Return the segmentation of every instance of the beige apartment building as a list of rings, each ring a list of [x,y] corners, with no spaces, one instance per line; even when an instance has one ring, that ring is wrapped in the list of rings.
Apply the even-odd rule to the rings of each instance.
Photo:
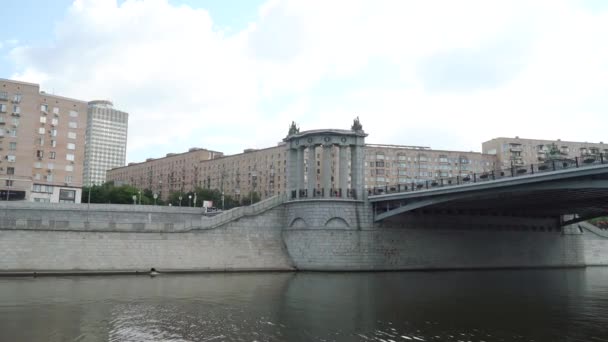
[[[553,140],[525,139],[517,137],[513,138],[500,137],[487,141],[482,144],[482,152],[488,154],[495,155],[498,163],[498,168],[503,168],[518,167],[542,163],[550,159],[573,159],[578,158],[582,162],[588,161],[599,157],[599,153],[608,154],[608,144],[601,142],[597,143],[562,141],[561,139]]]
[[[115,168],[107,171],[106,176],[106,181],[112,181],[118,185],[128,184],[133,186],[142,190],[147,189],[158,194],[160,198],[166,199],[171,192],[187,192],[192,190],[197,186],[202,186],[204,178],[201,169],[201,162],[210,160],[221,157],[223,153],[200,148],[191,148],[188,152],[180,153],[170,153],[161,158],[148,158],[145,162],[137,163],[130,163],[126,166]]]
[[[428,147],[389,145],[381,145],[367,144],[365,148],[365,180],[366,188],[382,187],[390,185],[417,183],[422,181],[460,176],[462,177],[476,173],[488,172],[495,169],[497,156],[473,152],[434,150]]]
[[[0,79],[0,200],[24,200],[42,202],[80,202],[83,179],[83,169],[85,130],[87,119],[87,102],[41,92],[38,84]]]
[[[170,188],[163,185],[162,198],[166,199],[171,191],[189,192],[198,187],[220,190],[238,200],[246,196],[252,191],[259,193],[261,198],[266,198],[286,192],[287,152],[283,144],[264,149],[246,149],[243,153],[225,156],[218,153],[213,157],[200,158],[198,169],[195,161],[180,170],[178,176],[186,180]],[[472,152],[467,152],[432,150],[427,147],[420,147],[389,145],[370,145],[365,145],[365,187],[369,188],[423,181],[441,177],[449,177],[493,170],[496,163],[496,156]],[[151,159],[142,163],[131,163],[127,166],[108,171],[107,178],[118,184],[129,184],[144,189],[156,189],[155,184],[166,184],[167,173],[158,172],[167,169],[169,161],[165,158]],[[338,148],[333,148],[331,155],[331,188],[337,189],[339,182],[339,172],[335,172],[339,156]],[[322,148],[318,147],[315,151],[316,156],[315,187],[319,190],[322,186],[320,177],[323,173],[321,160]],[[308,183],[309,154],[307,149],[304,153],[304,181]],[[192,151],[176,155],[184,161],[197,151]],[[350,156],[347,156],[347,164],[350,164]],[[351,174],[347,182],[349,189]],[[184,165],[175,160],[178,165]]]

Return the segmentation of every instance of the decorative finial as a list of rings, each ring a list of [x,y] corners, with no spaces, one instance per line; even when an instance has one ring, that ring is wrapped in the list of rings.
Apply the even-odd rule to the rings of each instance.
[[[289,128],[288,136],[291,135],[299,133],[299,127],[297,127],[295,122],[293,120]]]
[[[351,130],[356,131],[362,131],[362,123],[361,125],[358,115],[354,120],[352,126],[351,125]]]

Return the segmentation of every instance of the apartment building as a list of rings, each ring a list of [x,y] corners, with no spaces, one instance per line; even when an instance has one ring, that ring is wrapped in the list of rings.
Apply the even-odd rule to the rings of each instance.
[[[88,110],[86,132],[85,159],[84,160],[84,185],[86,186],[103,184],[106,180],[106,171],[115,168],[124,166],[126,163],[126,150],[128,127],[128,113],[115,109],[112,102],[104,100],[97,100],[88,103]]]
[[[495,168],[497,161],[496,156],[475,152],[434,150],[429,147],[390,145],[382,145],[368,144],[365,148],[365,180],[366,188],[381,187],[388,185],[406,184],[435,179],[469,175],[475,173],[489,172]]]
[[[519,167],[534,164],[539,164],[551,159],[571,159],[580,158],[582,162],[598,158],[600,153],[608,153],[608,145],[602,142],[596,143],[582,142],[562,141],[561,139],[553,140],[525,139],[517,137],[513,138],[500,137],[482,143],[482,152],[488,154],[495,155],[499,168]]]
[[[167,198],[169,194],[166,190],[187,192],[199,187],[220,190],[238,200],[252,191],[259,193],[261,198],[267,198],[284,192],[286,188],[287,157],[285,146],[281,144],[265,149],[246,149],[243,153],[227,156],[221,155],[214,158],[200,158],[200,167],[195,169],[193,164],[180,170],[181,177],[195,180],[184,183],[184,187],[165,188],[161,198]],[[427,147],[388,145],[371,145],[365,145],[365,187],[369,188],[423,181],[443,177],[449,177],[489,171],[495,167],[496,156],[473,152],[466,152],[433,150]],[[108,180],[112,180],[119,184],[130,184],[144,189],[148,188],[154,190],[155,181],[150,181],[150,177],[157,177],[161,164],[156,164],[161,159],[148,159],[150,161],[108,171]],[[316,168],[315,188],[320,189],[321,185],[320,177],[323,173],[321,159],[321,146],[315,150],[316,157],[316,165],[308,165],[308,151],[304,151],[305,182],[308,182],[308,167]],[[339,183],[339,172],[335,172],[339,154],[336,147],[331,155],[330,169],[332,188],[336,188]],[[350,175],[346,184],[350,184]],[[346,163],[350,163],[349,156]]]
[[[194,190],[195,187],[203,184],[204,176],[201,171],[201,162],[215,159],[221,157],[223,153],[200,148],[191,148],[188,152],[180,153],[170,153],[161,158],[148,158],[145,162],[135,163],[130,163],[126,166],[115,168],[107,171],[106,176],[106,181],[112,181],[118,185],[128,184],[143,190],[148,189],[158,194],[160,198],[166,199],[171,192],[186,192]]]
[[[87,119],[87,102],[41,92],[38,84],[0,79],[0,200],[24,200],[42,202],[80,202],[83,173],[85,130]]]

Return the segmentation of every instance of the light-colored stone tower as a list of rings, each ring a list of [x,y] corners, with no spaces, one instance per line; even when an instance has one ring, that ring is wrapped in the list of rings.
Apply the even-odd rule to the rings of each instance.
[[[286,142],[288,167],[287,174],[287,187],[289,200],[305,198],[347,198],[363,200],[365,195],[363,174],[364,166],[364,155],[363,150],[366,136],[357,119],[351,130],[328,129],[307,131],[301,132],[292,124],[289,134],[284,140]],[[332,174],[338,177],[338,186],[332,186]],[[337,149],[338,153],[338,162],[334,163],[332,155]],[[307,164],[305,167],[304,158],[308,153]],[[316,186],[318,177],[320,178],[319,187]],[[321,168],[317,168],[320,163]]]

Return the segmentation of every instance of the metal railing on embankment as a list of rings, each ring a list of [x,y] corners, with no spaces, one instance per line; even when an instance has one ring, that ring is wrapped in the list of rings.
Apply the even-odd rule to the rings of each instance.
[[[478,173],[470,173],[453,177],[430,179],[432,180],[419,180],[407,183],[402,183],[394,185],[388,185],[367,189],[369,195],[380,195],[394,193],[409,192],[444,187],[456,186],[460,185],[490,181],[508,178],[517,177],[528,176],[541,173],[553,172],[563,170],[581,168],[604,164],[608,164],[608,153],[598,153],[600,154],[589,155],[573,158],[575,159],[553,159],[545,161],[541,163],[525,165],[513,165],[508,168]]]
[[[269,198],[249,206],[238,207],[225,211],[213,216],[207,217],[203,217],[201,221],[201,225],[200,229],[210,229],[215,228],[231,221],[239,219],[243,217],[256,215],[278,206],[285,202],[285,195],[281,194]]]

